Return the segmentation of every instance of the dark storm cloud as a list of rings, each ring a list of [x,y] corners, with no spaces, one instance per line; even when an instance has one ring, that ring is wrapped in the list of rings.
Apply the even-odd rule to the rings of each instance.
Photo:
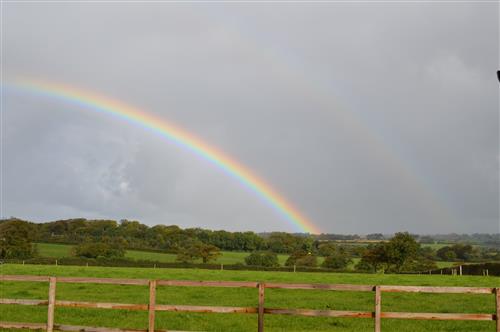
[[[47,79],[93,90],[139,107],[178,124],[237,159],[264,178],[326,232],[387,232],[406,230],[417,232],[498,232],[498,85],[494,74],[498,64],[498,4],[386,4],[216,4],[9,3],[4,5],[4,68],[6,80],[25,75]],[[212,228],[266,230],[294,230],[282,218],[240,184],[206,162],[142,129],[105,115],[6,89],[4,108],[4,214],[40,220],[73,217],[135,218],[150,224],[163,223]]]

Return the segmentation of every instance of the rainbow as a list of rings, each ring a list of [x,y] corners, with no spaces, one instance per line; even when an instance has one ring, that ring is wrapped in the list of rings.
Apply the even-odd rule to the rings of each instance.
[[[81,90],[68,85],[30,79],[20,79],[9,85],[22,91],[27,91],[44,97],[53,98],[88,109],[117,116],[132,123],[139,125],[156,133],[180,147],[197,155],[216,166],[226,174],[236,179],[245,187],[249,189],[275,210],[299,231],[315,234],[321,233],[317,226],[309,220],[270,185],[261,179],[247,168],[221,151],[203,141],[199,138],[168,121],[155,116],[140,109],[113,99],[105,97],[93,92]]]

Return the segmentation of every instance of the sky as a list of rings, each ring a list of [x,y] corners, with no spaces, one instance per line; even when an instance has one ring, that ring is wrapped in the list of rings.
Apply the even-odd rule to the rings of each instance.
[[[163,224],[235,231],[301,231],[253,192],[209,162],[142,127],[118,118],[9,86],[21,76],[72,86],[114,99],[177,125],[249,168],[305,216],[322,232],[367,234],[375,232],[456,233],[499,232],[499,84],[495,75],[499,67],[499,3],[462,3],[261,3],[111,3],[6,2],[2,9],[2,216],[41,221],[81,217],[138,220],[149,225]]]

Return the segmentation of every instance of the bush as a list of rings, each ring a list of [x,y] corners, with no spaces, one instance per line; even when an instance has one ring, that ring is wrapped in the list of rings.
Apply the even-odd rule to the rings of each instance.
[[[440,248],[437,252],[437,256],[443,260],[454,260],[458,259],[459,260],[470,261],[475,259],[480,258],[480,254],[478,250],[470,245],[456,244],[452,246],[447,246]]]
[[[412,261],[407,263],[403,266],[402,271],[407,272],[423,272],[431,270],[437,269],[437,265],[434,261],[427,259],[423,258],[425,259],[420,259]]]
[[[254,252],[249,255],[250,256],[245,257],[245,264],[251,266],[277,267],[279,266],[279,262],[276,253],[270,252]]]
[[[106,239],[101,242],[86,242],[76,245],[73,250],[74,255],[78,257],[93,258],[98,258],[102,257],[107,258],[122,258],[125,254],[125,250],[123,245],[116,241],[112,242]]]
[[[33,257],[36,255],[36,246],[32,245],[33,235],[33,229],[32,224],[18,219],[13,219],[8,221],[7,221],[0,224],[0,259],[25,259]]]
[[[297,259],[295,265],[301,267],[317,267],[317,257],[311,254],[308,254],[308,255],[301,258]]]
[[[325,257],[329,256],[335,253],[336,252],[338,248],[336,244],[330,242],[328,243],[320,244],[318,247],[318,254]]]
[[[57,260],[57,265],[87,266],[122,267],[160,268],[192,268],[214,270],[221,270],[221,264],[186,263],[178,262],[165,262],[142,260],[135,260],[124,258],[98,258],[94,259],[75,257],[67,257],[58,259],[52,258],[45,258],[38,257],[25,260],[14,259],[0,260],[0,264],[5,263],[18,264],[25,263],[23,264],[46,265],[55,265]],[[303,267],[297,266],[296,268],[279,266],[278,267],[250,266],[239,263],[235,264],[222,265],[224,270],[264,271],[299,272],[334,272],[330,269],[308,267]]]
[[[367,261],[362,259],[355,265],[355,271],[360,272],[366,273],[367,272],[376,272],[374,265]]]
[[[386,271],[401,272],[406,263],[407,265],[419,257],[420,244],[415,241],[414,237],[407,232],[402,233],[396,233],[394,237],[388,242],[380,243],[368,247],[364,253],[360,262],[357,268],[366,270],[377,271],[381,269]]]
[[[293,266],[312,267],[316,267],[317,265],[317,258],[312,253],[304,251],[296,251],[290,255],[286,262],[285,261],[285,266]]]
[[[197,241],[196,241],[184,247],[180,248],[178,251],[176,260],[182,262],[187,263],[192,262],[197,259],[202,259],[203,263],[207,263],[210,261],[215,260],[222,255],[219,248],[213,245],[207,244]]]
[[[353,261],[347,255],[342,253],[337,252],[327,257],[326,257],[321,266],[325,268],[338,269],[344,269]]]

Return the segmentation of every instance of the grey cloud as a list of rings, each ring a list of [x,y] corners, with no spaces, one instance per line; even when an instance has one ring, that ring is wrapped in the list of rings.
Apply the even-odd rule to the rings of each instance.
[[[22,75],[40,77],[86,88],[139,107],[182,126],[238,160],[274,186],[325,232],[359,232],[410,230],[416,232],[498,232],[498,83],[493,75],[498,65],[498,4],[224,4],[59,4],[9,3],[4,5],[4,67],[7,80]],[[68,217],[135,218],[150,224],[162,223],[213,228],[291,231],[295,229],[256,196],[212,165],[145,130],[122,121],[55,102],[5,90],[4,214],[41,220]]]

